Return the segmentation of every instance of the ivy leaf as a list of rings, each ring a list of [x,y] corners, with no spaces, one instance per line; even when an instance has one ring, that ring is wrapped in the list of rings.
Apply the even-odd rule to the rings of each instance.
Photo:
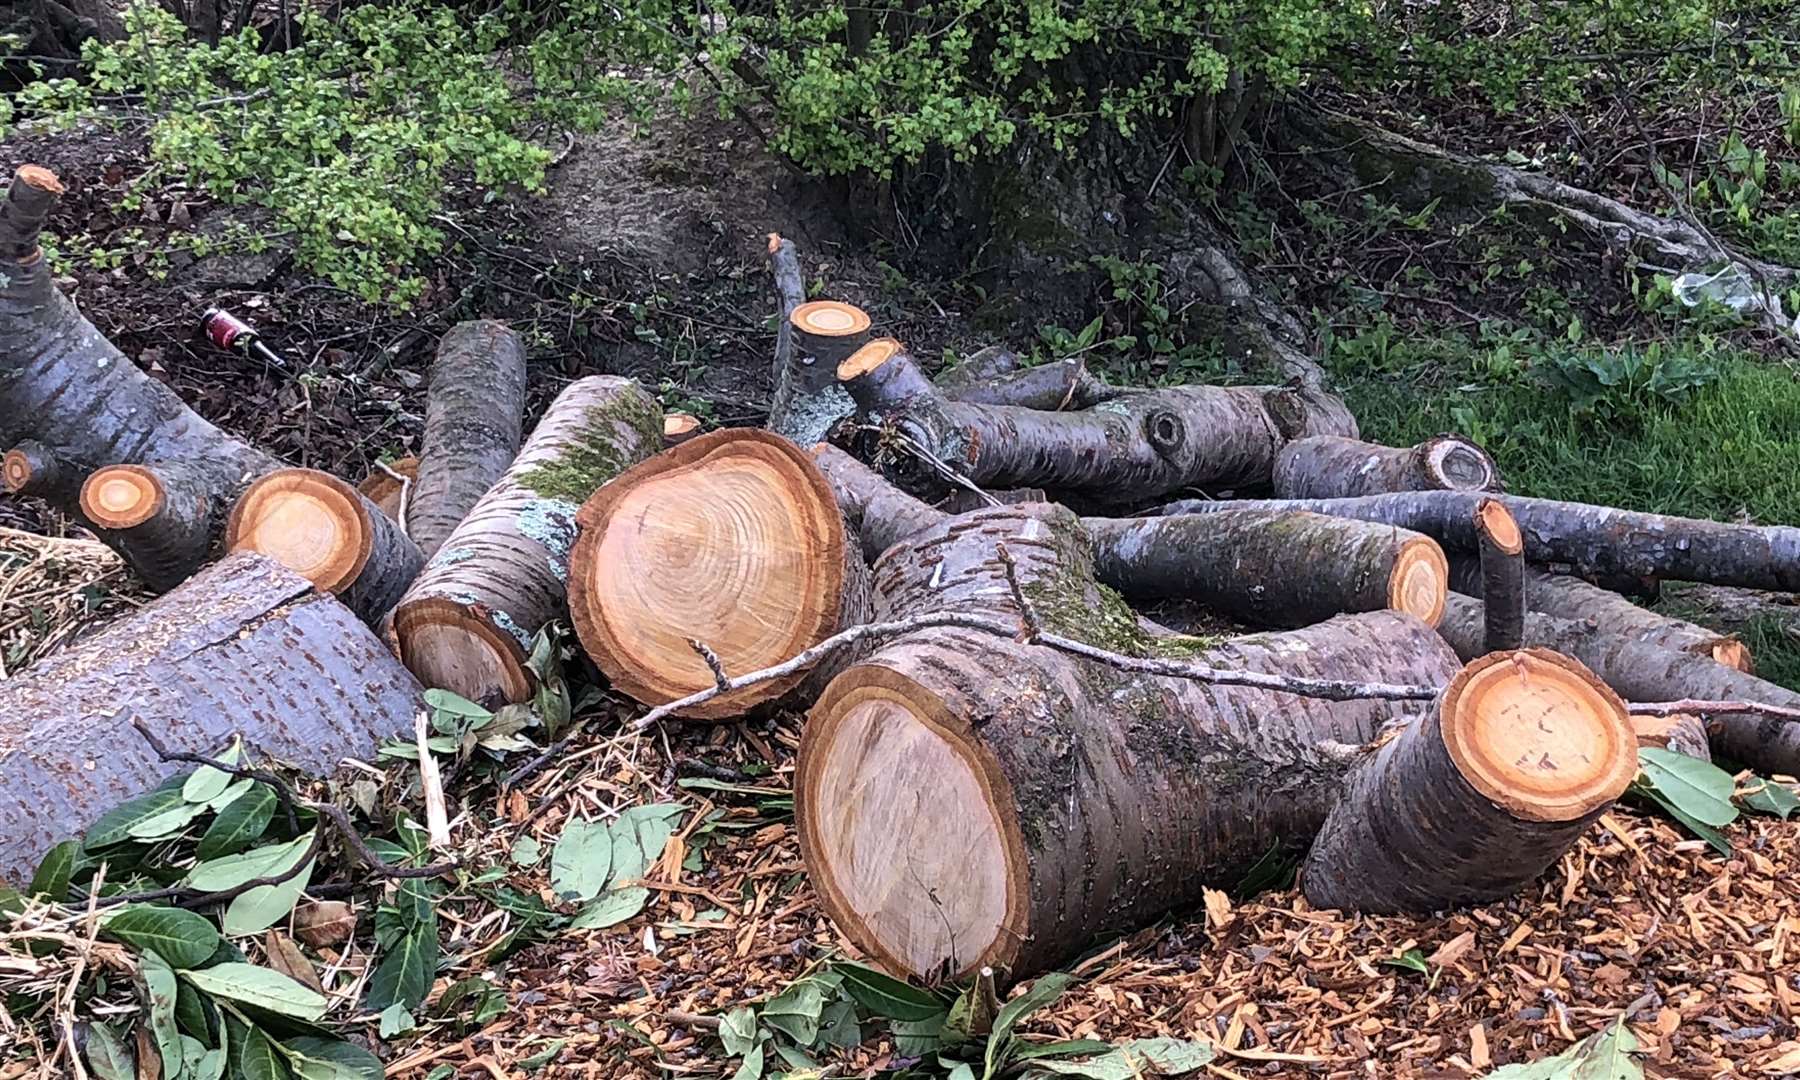
[[[279,1047],[287,1052],[288,1061],[295,1075],[303,1080],[382,1080],[384,1073],[382,1063],[367,1051],[341,1040],[306,1037],[292,1038]]]
[[[842,975],[844,988],[856,1002],[874,1015],[900,1021],[921,1022],[942,1016],[947,1010],[943,999],[929,991],[917,988],[867,966],[850,962],[841,962],[832,968]]]
[[[77,840],[66,840],[51,848],[46,854],[34,873],[27,892],[57,903],[63,902],[66,898],[75,867],[82,853],[82,843]]]
[[[208,766],[201,766],[188,777],[182,788],[182,797],[186,802],[196,804],[208,804],[223,794],[233,781],[233,774]],[[242,749],[241,741],[234,738],[231,746],[216,758],[223,764],[235,766],[239,763]]]
[[[217,949],[220,943],[220,935],[211,922],[198,914],[180,909],[131,904],[107,919],[102,928],[105,935],[141,950],[153,951],[172,968],[192,968],[204,963]]]
[[[246,963],[225,963],[201,970],[189,970],[182,973],[195,987],[215,997],[239,1002],[282,1015],[314,1022],[323,1017],[328,1003],[324,997],[285,975],[271,969]]]
[[[756,1010],[746,1006],[740,1006],[727,1013],[720,1021],[719,1034],[727,1055],[733,1057],[742,1056],[759,1043],[760,1039],[757,1028]]]
[[[378,1012],[397,1004],[410,1009],[422,1003],[429,992],[435,975],[438,957],[438,942],[435,921],[411,925],[389,949],[370,980],[365,1007]]]
[[[111,1025],[103,1022],[95,1022],[89,1026],[85,1054],[90,1071],[101,1080],[136,1080],[137,1072],[136,1065],[130,1050]]]
[[[550,872],[550,883],[553,890],[565,900],[586,901],[598,895],[606,886],[612,866],[613,839],[611,831],[605,822],[575,820],[566,824],[553,850]]]
[[[271,821],[279,800],[269,785],[253,784],[252,788],[222,808],[200,839],[196,851],[198,858],[205,862],[240,852],[263,835]]]
[[[183,883],[191,888],[208,892],[228,890],[255,879],[273,876],[293,867],[312,845],[315,833],[309,832],[292,841],[267,845],[236,854],[199,863],[189,871]]]

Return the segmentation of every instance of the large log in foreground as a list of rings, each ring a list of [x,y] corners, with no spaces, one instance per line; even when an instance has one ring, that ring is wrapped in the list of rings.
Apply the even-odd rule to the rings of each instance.
[[[595,375],[572,383],[555,399],[504,476],[487,491],[431,559],[393,610],[388,632],[402,660],[427,686],[448,689],[479,702],[510,703],[524,701],[534,690],[526,662],[535,634],[566,612],[569,556],[577,535],[576,516],[581,503],[626,468],[662,447],[663,417],[658,403],[630,379]]]
[[[413,581],[424,562],[422,554],[397,523],[345,481],[324,472],[308,469],[280,469],[264,475],[251,485],[233,507],[226,529],[226,547],[232,551],[252,551],[267,555],[335,595],[371,625],[378,625]]]
[[[1304,845],[1333,803],[1345,761],[1325,744],[1361,744],[1417,703],[1341,702],[1124,672],[1040,647],[964,631],[934,630],[895,640],[836,678],[811,712],[798,760],[796,820],[811,879],[841,930],[897,975],[953,977],[989,965],[1022,977],[1057,964],[1100,932],[1136,927],[1225,883],[1274,848]],[[1004,545],[1047,630],[1104,645],[1114,632],[1079,521],[1061,506],[1034,504],[977,512],[941,522],[889,549],[877,565],[878,609],[886,618],[953,609],[1018,619],[998,549]],[[1453,656],[1423,623],[1401,613],[1345,615],[1308,630],[1248,637],[1200,653],[1196,660],[1223,668],[1443,686],[1458,670]]]
[[[1304,893],[1315,906],[1375,913],[1426,912],[1509,896],[1539,876],[1623,793],[1637,773],[1637,737],[1618,696],[1578,663],[1554,653],[1535,649],[1492,653],[1469,664],[1448,686],[1437,705],[1385,740],[1350,772],[1343,795],[1319,832],[1300,876]]]
[[[1291,442],[1279,453],[1272,479],[1274,494],[1281,498],[1334,498],[1419,490],[1498,491],[1501,487],[1498,466],[1482,447],[1460,436],[1445,433],[1410,448],[1395,448],[1337,436],[1316,436]]]
[[[41,463],[55,462],[62,476],[40,492],[73,516],[81,513],[75,500],[88,473],[105,466],[177,463],[189,471],[188,494],[227,507],[251,480],[281,465],[274,458],[224,433],[189,409],[172,390],[143,373],[101,334],[55,286],[37,241],[44,222],[63,190],[54,174],[38,166],[19,167],[0,209],[0,448],[14,449],[33,442]],[[179,569],[165,550],[151,560],[163,566],[155,584],[165,588],[202,564],[223,521],[220,514],[211,531],[182,555]],[[9,486],[17,470],[29,466],[21,457],[8,470]],[[108,540],[128,545],[130,533],[114,533]],[[127,547],[121,552],[135,564],[141,561]]]
[[[1278,451],[1290,440],[1321,434],[1356,435],[1355,422],[1341,402],[1322,391],[1293,387],[1184,387],[1123,393],[1087,410],[1063,413],[948,400],[891,338],[871,342],[838,368],[838,375],[862,414],[880,425],[889,449],[883,469],[901,485],[921,490],[941,487],[945,468],[982,487],[1033,487],[1080,494],[1111,505],[1139,502],[1185,488],[1237,488],[1268,485]]]
[[[299,576],[261,555],[242,554],[229,557],[110,628],[0,684],[0,876],[22,885],[45,850],[65,837],[79,834],[106,809],[149,789],[178,767],[163,763],[131,726],[140,721],[172,749],[215,753],[236,733],[264,754],[323,776],[347,756],[368,756],[382,740],[408,732],[422,702],[419,684],[349,610]]]
[[[1537,498],[1448,491],[1424,491],[1338,499],[1250,500],[1223,503],[1189,499],[1169,503],[1160,511],[1168,514],[1217,512],[1224,509],[1303,510],[1390,524],[1435,537],[1445,548],[1472,554],[1478,550],[1474,513],[1482,499],[1496,499],[1512,513],[1524,535],[1526,556],[1531,562],[1568,564],[1583,577],[1682,580],[1782,591],[1800,591],[1800,528],[1729,524]]]
[[[753,429],[727,429],[695,437],[628,470],[589,499],[577,516],[581,532],[571,557],[569,600],[572,619],[586,652],[617,689],[647,704],[663,704],[715,685],[716,675],[692,642],[706,646],[729,673],[759,670],[795,655],[838,631],[868,621],[869,572],[825,478],[811,458],[782,436]],[[713,718],[736,715],[797,688],[815,693],[848,657],[834,663],[715,698],[684,715]]]
[[[1532,612],[1526,616],[1524,637],[1527,644],[1557,651],[1582,663],[1627,701],[1652,702],[1687,700],[1751,702],[1800,709],[1800,694],[1722,664],[1707,656],[1667,649],[1651,642],[1613,633],[1604,627]],[[1712,750],[1761,772],[1800,776],[1800,724],[1773,717],[1724,713],[1706,716]],[[1462,658],[1473,658],[1484,652],[1484,611],[1481,602],[1451,593],[1439,631]]]
[[[460,323],[442,337],[430,371],[428,400],[416,478],[411,489],[404,527],[411,538],[429,559],[490,487],[504,474],[518,452],[527,385],[524,341],[505,324],[491,319]]]

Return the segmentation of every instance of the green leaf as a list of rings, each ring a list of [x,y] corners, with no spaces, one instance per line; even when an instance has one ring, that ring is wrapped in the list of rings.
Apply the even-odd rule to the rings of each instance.
[[[201,1071],[210,1049],[199,1040],[187,1034],[181,1034],[179,1038],[181,1046],[182,1062],[180,1071],[185,1080],[194,1080]]]
[[[194,820],[207,811],[205,804],[179,802],[162,812],[141,818],[128,826],[127,833],[131,839],[152,842],[170,838],[183,832]]]
[[[801,981],[787,988],[764,1005],[760,1015],[761,1022],[772,1029],[784,1033],[801,1046],[810,1046],[817,1038],[824,1000],[818,986],[809,981]]]
[[[398,1003],[410,1009],[421,1004],[429,992],[436,973],[438,954],[437,932],[434,920],[410,926],[386,953],[370,980],[365,1007],[379,1012]]]
[[[732,1080],[760,1080],[764,1070],[764,1052],[762,1047],[759,1043],[744,1055],[744,1059],[732,1076]]]
[[[1690,816],[1658,790],[1640,782],[1633,782],[1629,789],[1654,802],[1694,834],[1703,839],[1718,852],[1729,856],[1734,849],[1729,839],[1712,827]]]
[[[271,787],[258,783],[220,810],[200,839],[196,852],[199,859],[207,861],[238,853],[263,835],[272,819],[279,800]]]
[[[188,777],[182,789],[182,797],[187,803],[206,804],[222,795],[232,782],[233,778],[231,774],[209,766],[202,766]],[[234,738],[231,746],[215,759],[223,764],[234,766],[239,763],[242,748],[240,740]]]
[[[850,962],[840,962],[831,969],[842,975],[844,988],[857,1003],[874,1015],[900,1021],[921,1022],[943,1017],[948,1008],[943,998],[929,991],[912,986],[867,966]]]
[[[681,803],[665,803],[633,807],[623,812],[611,824],[611,879],[615,884],[640,879],[660,857],[673,831],[672,819],[687,808]]]
[[[1640,782],[1648,785],[1687,817],[1713,827],[1725,827],[1737,818],[1738,810],[1730,801],[1736,785],[1731,775],[1711,763],[1655,747],[1645,747],[1640,752]]]
[[[215,997],[240,1002],[282,1015],[314,1022],[324,1016],[328,1004],[325,998],[298,982],[274,970],[246,963],[224,963],[207,969],[185,971],[181,974],[197,988]]]
[[[922,1057],[939,1049],[942,1044],[942,1033],[947,1016],[946,1012],[941,1011],[931,1016],[917,1020],[892,1019],[889,1026],[898,1053],[910,1057]]]
[[[297,874],[278,884],[259,886],[234,897],[221,921],[225,934],[236,936],[259,933],[275,925],[287,917],[301,897],[309,882],[316,863],[311,860]],[[282,867],[280,872],[285,872],[289,867]]]
[[[719,1034],[727,1055],[735,1057],[744,1055],[760,1041],[755,1010],[746,1006],[740,1006],[727,1013],[720,1021]]]
[[[77,840],[67,840],[52,847],[46,854],[34,873],[27,892],[56,903],[62,903],[67,897],[70,882],[76,865],[82,853],[82,843]]]
[[[1753,777],[1745,787],[1737,790],[1732,798],[1745,809],[1778,816],[1784,820],[1800,808],[1800,796],[1791,786],[1761,777]]]
[[[412,1031],[417,1027],[417,1020],[404,1005],[392,1004],[379,1014],[378,1035],[385,1040]]]
[[[975,1075],[972,1066],[967,1063],[958,1063],[947,1076],[946,1080],[975,1080]]]
[[[554,892],[565,900],[586,901],[598,895],[606,886],[612,866],[612,832],[606,822],[574,820],[565,825],[553,851],[550,872],[550,883]]]
[[[100,1080],[136,1080],[137,1073],[136,1064],[131,1051],[125,1042],[110,1024],[96,1021],[89,1027],[85,1053],[89,1069]]]
[[[340,1040],[309,1037],[299,1037],[288,1040],[278,1048],[286,1051],[289,1064],[295,1075],[303,1080],[382,1080],[384,1073],[381,1061],[361,1048]]]
[[[197,864],[188,873],[183,882],[188,887],[208,892],[215,892],[235,888],[255,879],[273,876],[294,866],[312,845],[314,834],[309,832],[289,842],[272,844]]]
[[[236,1080],[288,1080],[289,1074],[285,1061],[270,1038],[258,1028],[245,1026],[241,1031],[234,1030],[230,1056],[232,1077]]]
[[[436,688],[425,691],[424,696],[425,703],[436,711],[454,717],[472,719],[485,719],[494,716],[491,711],[466,698],[447,690]]]
[[[534,866],[542,859],[542,845],[532,836],[523,834],[516,838],[509,851],[509,857],[515,866],[526,868]],[[608,864],[610,868],[610,846],[608,852]]]
[[[601,929],[613,926],[628,920],[641,912],[646,905],[650,894],[647,888],[631,886],[609,890],[575,915],[570,924],[570,929],[579,930]]]
[[[178,1026],[183,1032],[205,1041],[211,1041],[217,1020],[217,1009],[210,1001],[189,983],[183,981],[178,984],[176,1015]]]
[[[149,1019],[150,1030],[163,1066],[162,1074],[166,1080],[175,1080],[180,1074],[183,1058],[176,1016],[178,992],[176,973],[158,953],[146,951],[139,956],[139,977]]]
[[[1642,1080],[1644,1074],[1641,1066],[1630,1055],[1638,1047],[1635,1037],[1621,1019],[1603,1031],[1582,1041],[1561,1055],[1527,1064],[1509,1065],[1487,1074],[1485,1080]]]
[[[1073,976],[1060,972],[1053,972],[1039,977],[1025,993],[1003,1005],[996,1016],[988,1039],[985,1057],[984,1079],[995,1076],[1009,1050],[1013,1032],[1020,1021],[1057,998],[1075,981]]]
[[[102,928],[104,935],[139,949],[153,951],[174,968],[191,968],[204,963],[217,949],[220,943],[220,935],[211,922],[198,914],[180,909],[131,904],[107,919]]]
[[[1378,963],[1388,966],[1392,966],[1424,973],[1429,973],[1429,967],[1422,952],[1416,947],[1396,956],[1380,959]]]
[[[154,791],[121,804],[104,814],[88,831],[83,840],[84,849],[94,851],[132,839],[131,829],[146,819],[155,817],[184,804],[181,795],[182,778],[178,776],[172,778]]]
[[[863,1042],[863,1033],[857,1018],[854,1002],[846,998],[838,998],[826,1006],[820,1018],[817,1045],[846,1049],[858,1046]]]
[[[1060,1057],[1093,1054],[1109,1052],[1114,1049],[1113,1044],[1097,1040],[1085,1039],[1076,1039],[1033,1045],[1017,1049],[1012,1056],[1015,1061],[1026,1061],[1047,1057]]]

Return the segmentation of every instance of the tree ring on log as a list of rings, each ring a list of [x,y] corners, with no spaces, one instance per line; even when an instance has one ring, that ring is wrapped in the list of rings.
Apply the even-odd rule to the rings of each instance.
[[[690,414],[678,412],[665,413],[663,424],[664,445],[673,446],[685,441],[699,433],[700,420]]]
[[[1548,822],[1575,821],[1618,798],[1637,773],[1636,736],[1619,696],[1581,665],[1550,651],[1536,648],[1488,655],[1466,666],[1445,689],[1440,712],[1441,734],[1452,763],[1475,790],[1519,819]]]
[[[893,338],[879,338],[866,343],[838,366],[836,376],[840,382],[846,382],[876,369],[901,352],[901,343]]]
[[[1389,607],[1415,616],[1430,626],[1436,627],[1442,619],[1449,586],[1449,563],[1441,547],[1428,537],[1420,537],[1405,544],[1395,558],[1389,581]]]
[[[452,598],[430,596],[399,605],[394,609],[391,640],[397,643],[401,662],[427,686],[447,688],[488,697],[475,688],[500,687],[504,702],[522,702],[533,693],[533,680],[526,667],[527,653],[518,640],[471,609],[471,605]]]
[[[796,804],[805,865],[835,919],[851,921],[846,935],[895,972],[932,971],[948,956],[959,973],[986,965],[1009,966],[1027,929],[1029,880],[1025,845],[1011,788],[993,755],[936,694],[901,673],[874,663],[858,667],[856,679],[837,679],[809,715],[803,740],[820,751],[801,754]],[[922,881],[957,881],[957,888],[922,896]]]
[[[1185,443],[1185,425],[1179,415],[1170,410],[1157,410],[1144,419],[1143,430],[1146,440],[1157,453],[1165,457],[1169,457],[1179,452]]]
[[[1500,500],[1490,498],[1480,501],[1476,511],[1478,529],[1506,555],[1520,555],[1524,552],[1523,536],[1515,517]]]
[[[371,557],[374,528],[361,495],[343,480],[312,470],[290,469],[267,474],[250,485],[231,511],[226,534],[226,549],[259,551],[306,578],[321,590],[337,593],[356,581]]]
[[[162,482],[150,469],[134,465],[114,465],[98,470],[90,476],[81,488],[79,503],[82,513],[97,526],[112,529],[127,529],[144,523],[161,511],[167,498]]]
[[[17,493],[24,490],[30,483],[34,474],[34,470],[30,455],[22,449],[14,448],[6,451],[0,462],[0,476],[8,493]]]
[[[646,704],[663,704],[715,685],[715,677],[689,639],[713,649],[728,674],[740,674],[782,662],[836,631],[846,586],[847,536],[834,493],[811,457],[784,437],[755,429],[726,429],[691,439],[628,470],[591,497],[577,518],[582,530],[571,555],[570,610],[584,648],[617,689]],[[795,687],[806,671],[714,698],[684,713],[701,719],[734,716]]]
[[[358,491],[385,514],[396,521],[400,521],[401,497],[407,481],[417,479],[419,459],[410,455],[376,467],[358,486]]]
[[[1424,468],[1427,476],[1444,489],[1463,491],[1490,491],[1498,488],[1498,467],[1490,455],[1480,446],[1460,436],[1447,434],[1434,437],[1425,444]]]
[[[790,316],[790,323],[802,333],[825,338],[847,338],[866,333],[871,325],[870,317],[858,307],[838,301],[822,300],[800,304]]]

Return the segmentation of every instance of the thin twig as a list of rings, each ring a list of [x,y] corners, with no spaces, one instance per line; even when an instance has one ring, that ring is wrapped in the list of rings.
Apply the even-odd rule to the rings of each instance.
[[[714,650],[694,637],[686,639],[690,646],[700,657],[713,675],[718,692],[723,693],[730,689],[730,682],[721,660]]]
[[[139,719],[134,719],[132,725],[161,761],[201,765],[238,778],[259,782],[271,788],[284,812],[286,823],[290,832],[299,833],[299,826],[295,799],[289,787],[271,772],[259,768],[231,765],[205,755],[171,749]]]
[[[1037,643],[1042,635],[1042,626],[1034,608],[1025,594],[1018,576],[1016,562],[1004,543],[996,543],[997,556],[1003,565],[1010,591],[1021,615],[1022,631],[1015,639],[1023,643]]]
[[[419,766],[421,794],[425,804],[428,842],[435,851],[449,848],[451,841],[448,823],[447,805],[442,776],[428,744],[429,740],[428,718],[425,710],[419,710],[415,716],[414,734]]]
[[[1758,716],[1792,722],[1800,722],[1800,708],[1748,701],[1683,699],[1663,702],[1630,703],[1627,711],[1632,715],[1655,717],[1667,717],[1679,715],[1696,715],[1703,719],[1710,716],[1734,714]]]
[[[412,478],[401,474],[384,463],[377,461],[376,466],[391,478],[396,480],[401,484],[396,513],[396,522],[403,536],[410,538],[407,523],[409,509]]]

